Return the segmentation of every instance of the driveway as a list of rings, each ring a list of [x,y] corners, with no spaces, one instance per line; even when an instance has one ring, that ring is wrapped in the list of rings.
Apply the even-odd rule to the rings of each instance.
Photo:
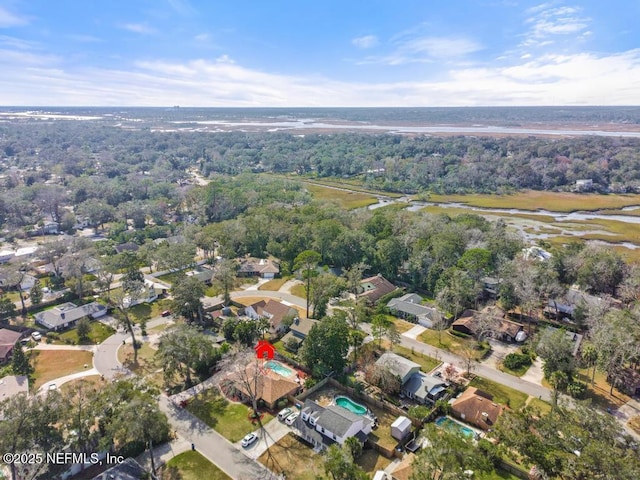
[[[166,415],[171,425],[181,437],[194,445],[196,450],[217,466],[234,480],[251,480],[274,479],[278,477],[257,462],[250,459],[230,442],[187,411],[176,406],[165,396],[161,395],[159,399],[160,408]]]
[[[551,392],[546,388],[538,384],[533,383],[500,371],[491,366],[477,362],[473,364],[473,372],[480,376],[490,380],[510,387],[532,396],[541,398],[546,401],[551,401]],[[462,358],[450,352],[443,350],[437,348],[408,337],[403,333],[400,344],[405,347],[422,353],[432,357],[440,361],[458,366],[459,369],[465,370],[465,363]],[[361,323],[360,328],[367,333],[371,333],[371,324]]]
[[[423,326],[419,325],[416,325],[407,331],[402,334],[403,335],[408,338],[415,339],[427,329]]]
[[[277,418],[273,418],[270,422],[265,425],[263,429],[259,429],[254,432],[258,435],[259,440],[247,448],[242,448],[240,441],[235,444],[247,457],[255,460],[269,448],[293,430],[283,422],[280,422]]]

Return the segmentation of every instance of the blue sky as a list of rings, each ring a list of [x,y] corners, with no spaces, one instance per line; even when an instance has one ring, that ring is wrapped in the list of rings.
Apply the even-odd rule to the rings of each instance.
[[[294,106],[454,106],[499,105],[639,105],[640,101],[640,0],[552,0],[547,2],[510,0],[130,0],[0,0],[0,105],[159,106],[281,107]]]

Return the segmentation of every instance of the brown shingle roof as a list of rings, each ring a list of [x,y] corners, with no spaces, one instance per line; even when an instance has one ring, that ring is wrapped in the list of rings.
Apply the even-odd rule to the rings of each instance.
[[[469,387],[452,405],[452,412],[459,418],[483,430],[488,430],[494,426],[499,416],[503,413],[504,407],[494,402],[491,395],[481,391],[474,387]]]
[[[16,342],[22,337],[21,333],[6,329],[0,329],[0,359],[4,359],[13,348]]]
[[[397,287],[386,279],[380,274],[364,279],[360,283],[360,287],[362,291],[358,296],[367,298],[370,302],[375,303],[382,297],[394,291]]]
[[[298,389],[299,384],[292,380],[288,380],[269,369],[261,369],[258,373],[256,393],[257,397],[263,399],[266,403],[271,404],[289,394],[293,394]],[[234,381],[235,387],[244,394],[248,394],[246,387],[237,375]],[[246,368],[246,378],[253,379],[256,371],[255,366],[251,365]]]

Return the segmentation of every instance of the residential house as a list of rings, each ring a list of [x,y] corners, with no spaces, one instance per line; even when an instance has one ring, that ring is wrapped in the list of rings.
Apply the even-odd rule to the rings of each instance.
[[[323,449],[334,443],[344,444],[347,438],[355,437],[364,444],[373,427],[373,420],[364,415],[357,415],[346,409],[337,405],[331,405],[323,407],[308,399],[304,404],[300,416],[296,421],[295,425],[304,439],[319,449]]]
[[[138,251],[140,246],[133,242],[127,242],[114,246],[114,249],[118,255],[119,254],[125,252],[129,252],[134,253]]]
[[[533,246],[522,249],[523,258],[526,260],[530,260],[545,261],[549,260],[552,256],[552,254],[541,248],[537,246]]]
[[[9,262],[15,255],[15,251],[13,250],[0,250],[0,264]]]
[[[156,285],[161,286],[160,284],[155,284],[151,281],[144,279],[144,287],[141,293],[133,300],[128,296],[123,299],[124,306],[128,308],[137,305],[144,303],[151,303],[155,301],[158,297],[160,292],[166,291],[166,287],[162,289],[156,287]]]
[[[82,318],[87,317],[95,319],[100,317],[106,314],[107,310],[105,306],[95,302],[84,305],[78,306],[70,302],[68,302],[35,314],[35,321],[46,328],[54,331],[72,327]]]
[[[269,259],[261,259],[248,256],[238,260],[239,266],[237,273],[238,276],[258,276],[267,279],[273,279],[280,271],[278,264]]]
[[[3,328],[0,328],[0,365],[9,361],[11,357],[15,344],[23,337],[22,333],[7,329]]]
[[[484,297],[493,299],[497,298],[499,291],[500,284],[501,280],[497,278],[493,277],[488,277],[488,276],[480,279],[482,286],[482,294]]]
[[[570,331],[565,331],[566,336],[573,346],[572,354],[574,357],[578,354],[583,339],[583,335]],[[550,326],[546,328],[549,330],[556,331],[559,329]]]
[[[374,304],[384,296],[396,290],[398,288],[380,274],[377,275],[364,279],[360,283],[358,290],[358,297],[366,299],[370,304]]]
[[[193,270],[185,272],[186,276],[195,278],[204,284],[211,285],[212,281],[213,271],[212,269],[201,266]]]
[[[385,367],[400,379],[401,385],[401,393],[422,403],[433,402],[443,397],[446,393],[447,383],[438,377],[426,374],[420,371],[420,365],[414,362],[394,353],[386,352],[376,361],[376,365]]]
[[[6,376],[1,378],[0,379],[0,402],[10,398],[21,393],[28,395],[29,393],[29,384],[27,376]],[[0,420],[3,418],[0,414]]]
[[[615,381],[615,384],[617,388],[628,395],[632,396],[636,396],[640,395],[640,371],[632,368],[624,368],[619,375]],[[608,381],[612,381],[609,378]]]
[[[597,308],[605,305],[605,302],[609,302],[612,306],[616,306],[620,304],[612,299],[605,299],[587,293],[576,288],[571,287],[562,297],[549,300],[544,312],[548,316],[553,317],[557,320],[572,320],[579,310],[586,311],[593,308]]]
[[[391,314],[432,329],[433,320],[437,314],[437,310],[433,308],[422,305],[422,298],[418,295],[414,293],[410,293],[398,298],[391,299],[386,306]]]
[[[114,479],[121,480],[138,480],[144,478],[152,478],[149,474],[135,459],[130,457],[106,470],[102,473],[92,478],[92,480],[110,480]]]
[[[469,387],[451,404],[451,410],[453,415],[462,420],[485,431],[492,429],[499,417],[504,412],[504,407],[494,402],[491,395],[474,387]]]
[[[282,342],[288,349],[287,345],[291,345],[292,340],[296,342],[295,352],[298,349],[314,325],[318,323],[318,321],[297,316],[296,316],[293,321],[287,334],[282,337]]]
[[[481,334],[486,337],[490,337],[508,343],[516,342],[520,343],[526,341],[527,335],[522,324],[510,320],[506,318],[506,314],[502,309],[492,306],[487,306],[480,312],[473,310],[467,310],[455,321],[451,325],[452,330],[472,336],[476,337]]]
[[[576,191],[581,192],[591,191],[593,188],[593,180],[591,179],[578,179],[577,181],[576,179],[575,187]]]
[[[393,471],[391,475],[393,480],[410,480],[413,473],[413,462],[415,458],[415,454],[410,453],[404,455],[401,461],[397,465]]]
[[[298,316],[298,311],[293,307],[285,305],[275,300],[270,300],[266,301],[262,300],[244,308],[244,314],[253,320],[257,320],[260,318],[265,318],[269,320],[270,326],[269,334],[276,335],[282,333],[287,329],[283,321],[286,317],[294,318]]]
[[[259,368],[254,365],[249,365],[245,370],[240,373],[232,375],[230,379],[236,392],[241,399],[248,401],[251,397],[251,393],[254,393],[257,400],[265,405],[268,409],[275,410],[278,401],[288,396],[292,396],[297,394],[301,388],[299,383],[292,379],[286,378],[267,368]],[[251,392],[248,389],[248,385],[251,385]]]
[[[406,383],[412,375],[420,372],[420,365],[395,353],[387,352],[380,356],[380,358],[376,361],[376,365],[386,368],[393,374],[400,378],[401,384]]]
[[[421,403],[434,403],[445,396],[448,384],[440,378],[420,372],[414,374],[401,386],[401,392],[408,397]]]

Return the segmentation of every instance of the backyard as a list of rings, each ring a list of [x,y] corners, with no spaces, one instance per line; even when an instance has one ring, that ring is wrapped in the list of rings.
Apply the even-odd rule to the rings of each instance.
[[[258,425],[249,420],[250,408],[243,404],[232,402],[226,399],[217,389],[213,388],[200,393],[189,402],[186,409],[216,431],[232,442],[237,442],[247,434],[257,429]],[[262,418],[263,425],[267,423],[274,417],[265,411]]]
[[[82,371],[92,367],[92,360],[93,356],[92,352],[67,350],[31,350],[30,355],[35,369],[33,375],[34,382],[31,385],[34,391],[44,384],[54,379]]]
[[[297,437],[293,434],[289,433],[272,446],[258,458],[258,461],[277,474],[285,473],[288,480],[315,480],[319,477],[326,478],[324,470],[324,459],[322,455],[314,452],[311,446]]]

